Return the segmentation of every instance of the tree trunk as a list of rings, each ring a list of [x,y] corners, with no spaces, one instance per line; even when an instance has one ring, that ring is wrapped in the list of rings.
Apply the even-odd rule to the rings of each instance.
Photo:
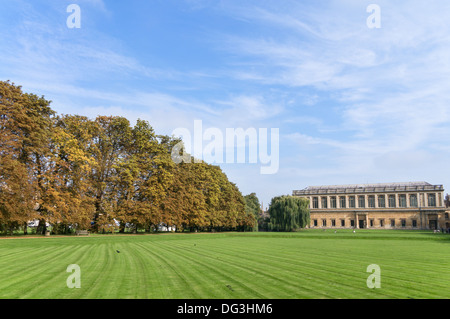
[[[40,219],[39,223],[39,227],[42,231],[42,233],[40,234],[44,235],[45,235],[45,234],[47,230],[46,222],[45,219]]]

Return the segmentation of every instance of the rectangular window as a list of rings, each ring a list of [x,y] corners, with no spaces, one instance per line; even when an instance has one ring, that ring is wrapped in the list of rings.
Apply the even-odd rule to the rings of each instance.
[[[385,195],[378,195],[378,206],[379,208],[383,208],[387,207],[385,205]]]
[[[406,227],[406,220],[404,219],[401,220],[401,225],[402,227]]]
[[[391,219],[391,227],[395,227],[395,220],[393,219]]]
[[[445,213],[445,219],[449,219],[449,213]]]
[[[326,197],[322,197],[321,200],[322,208],[328,208],[327,205],[327,199]]]
[[[431,207],[436,207],[436,199],[435,194],[428,194],[428,206]]]
[[[374,220],[372,219],[370,219],[369,224],[370,222],[370,227],[374,227]]]
[[[318,206],[318,197],[313,197],[313,208],[316,208],[317,210]]]
[[[399,197],[399,207],[405,208],[406,206],[406,194],[400,194]]]
[[[375,197],[374,195],[370,195],[368,198],[368,204],[369,208],[375,208]]]
[[[389,195],[389,206],[390,208],[394,208],[396,207],[395,204],[395,195]]]
[[[331,196],[333,197],[330,197],[330,207],[333,208],[337,208],[337,201],[335,196]]]
[[[323,219],[322,222],[322,226],[324,227],[328,226],[327,225],[326,219]]]
[[[380,219],[380,227],[384,227],[384,219]]]
[[[418,195],[413,194],[411,195],[410,196],[410,207],[418,207],[417,196]]]
[[[336,226],[336,221],[337,220],[333,219],[331,221],[331,226],[334,227]]]
[[[365,196],[359,196],[358,199],[358,207],[361,208],[365,208]]]
[[[341,227],[345,227],[345,220],[341,220]]]
[[[351,227],[355,227],[355,221],[353,220],[351,220]]]
[[[313,222],[313,226],[316,227],[317,227],[318,224],[317,219],[314,219]]]
[[[355,208],[355,198],[354,196],[350,196],[349,199],[349,207],[351,208]]]
[[[340,199],[340,208],[346,208],[346,200],[345,196],[341,196]]]
[[[417,220],[413,219],[412,222],[412,227],[416,228],[417,226]]]

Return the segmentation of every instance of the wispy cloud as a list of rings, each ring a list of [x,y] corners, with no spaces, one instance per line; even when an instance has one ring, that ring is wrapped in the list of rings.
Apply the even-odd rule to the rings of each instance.
[[[172,2],[158,2],[154,9],[167,24],[157,25],[156,14],[151,25],[154,38],[148,40],[147,31],[134,28],[133,42],[120,27],[111,31],[99,24],[106,22],[113,27],[123,19],[121,5],[99,0],[79,0],[83,10],[83,27],[78,30],[69,30],[65,23],[67,2],[16,0],[14,5],[6,3],[0,21],[0,78],[14,81],[28,91],[46,95],[60,113],[79,113],[93,117],[99,114],[127,116],[132,122],[138,118],[148,119],[158,132],[168,134],[176,127],[192,128],[194,119],[201,119],[205,127],[273,127],[280,128],[280,171],[271,180],[275,189],[295,189],[310,184],[408,180],[435,179],[441,183],[440,167],[450,155],[446,140],[450,133],[450,23],[450,3],[434,0],[425,2],[416,0],[406,2],[376,1],[382,11],[381,29],[369,29],[366,24],[368,3],[357,0],[301,1],[220,1],[186,0],[182,10],[175,12]],[[231,179],[240,180],[244,192],[251,190],[259,176],[249,168],[227,167]],[[126,7],[129,14],[141,7],[137,1]],[[274,195],[274,191],[261,186],[259,191]],[[147,41],[156,41],[154,46],[147,46]],[[168,50],[157,50],[160,45]]]

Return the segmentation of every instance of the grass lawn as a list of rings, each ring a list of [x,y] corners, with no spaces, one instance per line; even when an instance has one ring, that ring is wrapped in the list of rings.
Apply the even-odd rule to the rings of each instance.
[[[0,238],[0,298],[55,299],[70,298],[113,299],[136,298],[183,299],[234,299],[247,298],[264,299],[343,298],[347,299],[392,298],[450,299],[450,235],[419,231],[381,231],[359,230],[355,234],[348,230],[328,231],[314,230],[305,230],[297,233],[244,233],[124,235],[92,235],[88,237],[44,237],[38,238],[20,237]],[[381,270],[381,289],[369,289],[365,282],[371,274],[366,271],[370,264],[377,264]],[[81,288],[67,288],[66,280],[71,274],[66,271],[69,264],[78,264],[81,270]]]

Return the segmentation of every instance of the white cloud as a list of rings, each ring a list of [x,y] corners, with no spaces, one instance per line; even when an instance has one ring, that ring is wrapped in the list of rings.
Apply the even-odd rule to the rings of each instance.
[[[13,80],[27,91],[45,95],[61,113],[80,113],[94,117],[99,114],[124,115],[132,121],[141,118],[148,120],[158,133],[168,134],[176,127],[192,128],[195,119],[201,119],[205,127],[243,127],[280,127],[282,155],[279,174],[271,177],[274,187],[271,194],[282,188],[295,187],[295,183],[329,184],[385,181],[426,179],[440,179],[439,167],[450,154],[446,141],[450,135],[450,23],[450,3],[439,1],[378,2],[382,10],[382,29],[369,29],[366,24],[368,4],[358,0],[302,1],[251,1],[241,2],[188,0],[188,4],[195,14],[218,12],[225,18],[237,19],[243,28],[218,28],[213,24],[207,25],[206,39],[198,39],[198,43],[214,45],[218,56],[217,65],[194,70],[187,65],[183,71],[150,65],[112,34],[108,34],[100,28],[81,28],[75,38],[62,23],[37,10],[38,5],[20,1],[21,9],[17,24],[12,27],[0,23],[8,32],[0,32],[0,77]],[[103,0],[82,0],[81,5],[97,9],[83,13],[115,18],[114,13]],[[233,174],[248,190],[259,182],[247,182],[246,168],[233,167]],[[268,181],[266,177],[253,176],[253,180]],[[430,161],[437,164],[432,168],[423,166]],[[269,193],[262,185],[260,190]],[[215,10],[207,11],[212,5]]]

